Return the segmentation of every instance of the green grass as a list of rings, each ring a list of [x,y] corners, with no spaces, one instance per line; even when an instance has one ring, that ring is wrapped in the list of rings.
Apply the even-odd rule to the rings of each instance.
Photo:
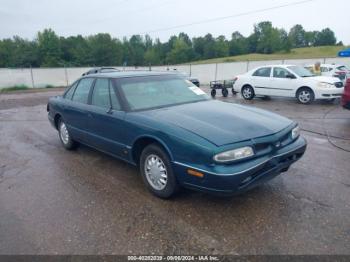
[[[321,47],[313,47],[299,48],[293,49],[289,52],[282,52],[271,54],[258,54],[254,53],[250,54],[218,58],[209,59],[205,60],[195,61],[187,64],[199,64],[220,63],[235,62],[250,61],[273,60],[296,59],[306,59],[332,57],[336,57],[338,52],[348,47],[344,46],[323,46]]]
[[[25,90],[29,89],[29,87],[25,85],[15,85],[15,86],[3,88],[0,89],[0,92],[8,92],[21,90]]]
[[[59,86],[47,85],[42,88],[31,88],[25,85],[15,85],[10,87],[0,88],[0,93],[14,92],[17,91],[36,91],[44,91],[45,89],[58,88],[63,88],[65,87]]]

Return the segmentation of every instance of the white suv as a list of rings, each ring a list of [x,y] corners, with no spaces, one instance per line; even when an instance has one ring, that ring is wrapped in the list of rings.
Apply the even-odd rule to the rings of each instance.
[[[236,77],[234,85],[234,90],[241,93],[244,99],[249,100],[253,99],[256,96],[271,96],[296,97],[300,103],[306,104],[310,103],[316,99],[326,99],[331,100],[335,98],[341,97],[344,89],[343,84],[338,78],[323,76],[315,76],[308,70],[303,67],[294,65],[271,65],[256,68],[242,75]]]
[[[329,64],[322,64],[320,65],[321,75],[326,76],[331,76],[339,78],[345,84],[347,78],[350,78],[350,71],[345,65]],[[308,69],[309,69],[311,72],[314,65],[308,65],[304,67]]]

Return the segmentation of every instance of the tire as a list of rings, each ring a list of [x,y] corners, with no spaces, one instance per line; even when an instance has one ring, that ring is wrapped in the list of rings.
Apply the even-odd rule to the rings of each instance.
[[[140,171],[143,181],[150,192],[157,196],[157,197],[166,199],[172,196],[178,191],[179,187],[174,174],[168,155],[164,151],[161,147],[156,144],[151,144],[144,148],[141,154],[140,161]]]
[[[76,148],[78,144],[77,142],[72,139],[66,126],[65,122],[61,119],[59,119],[58,124],[58,131],[60,140],[64,148],[68,150],[72,150]]]
[[[231,92],[232,90],[232,95],[236,95],[237,93],[234,89],[233,87],[232,89]]]
[[[225,87],[224,89],[223,87],[222,92],[223,97],[227,97],[228,95],[228,91]]]
[[[216,95],[216,91],[217,90],[213,89],[211,91],[211,96],[214,98]]]
[[[310,88],[306,87],[299,89],[296,96],[298,100],[301,104],[309,104],[313,102],[314,100],[314,93]]]
[[[243,87],[241,91],[242,97],[246,100],[251,100],[253,99],[255,95],[254,90],[250,85],[247,85],[243,86]]]

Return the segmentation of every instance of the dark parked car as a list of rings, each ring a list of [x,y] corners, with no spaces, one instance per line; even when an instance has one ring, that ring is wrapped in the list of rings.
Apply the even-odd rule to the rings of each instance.
[[[194,77],[189,74],[185,72],[178,72],[180,71],[176,72],[181,75],[187,79],[187,80],[191,82],[198,87],[200,87],[200,82],[198,78]]]
[[[60,140],[66,149],[73,149],[79,142],[123,160],[139,167],[144,182],[150,191],[159,197],[166,198],[174,194],[180,186],[220,194],[236,194],[247,190],[288,170],[291,164],[300,159],[306,148],[306,142],[299,134],[299,128],[295,122],[273,113],[251,107],[212,100],[200,89],[178,74],[154,72],[129,72],[106,73],[84,76],[71,85],[62,96],[51,97],[47,107],[49,120],[58,131]]]
[[[345,108],[350,110],[350,78],[348,78],[345,86],[343,95],[342,96],[342,106]]]
[[[112,67],[97,67],[99,68],[95,68],[91,69],[88,71],[82,74],[82,76],[93,74],[100,73],[106,73],[119,72],[120,70],[116,68]]]
[[[187,75],[187,80],[188,80],[198,87],[200,87],[200,83],[199,79],[194,77],[188,76]]]

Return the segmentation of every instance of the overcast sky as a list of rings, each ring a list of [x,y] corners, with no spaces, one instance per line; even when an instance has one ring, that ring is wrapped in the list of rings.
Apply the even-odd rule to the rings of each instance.
[[[33,39],[38,31],[51,27],[58,35],[67,36],[81,34],[85,36],[102,32],[110,33],[114,37],[120,38],[131,35],[179,25],[187,24],[219,17],[230,16],[301,1],[302,0],[217,0],[213,1],[195,0],[97,0],[93,1],[81,0],[0,0],[0,38],[5,38],[17,35],[29,39]],[[239,31],[246,36],[252,32],[254,23],[267,20],[272,21],[274,26],[288,30],[297,23],[302,24],[306,30],[320,30],[329,26],[335,33],[338,41],[342,40],[345,44],[350,44],[350,23],[349,0],[314,0],[302,4],[235,17],[208,23],[198,24],[191,26],[150,33],[153,38],[159,37],[163,41],[167,40],[171,35],[185,32],[191,36],[203,36],[207,33],[211,33],[215,36],[224,35],[230,38],[232,31]]]

